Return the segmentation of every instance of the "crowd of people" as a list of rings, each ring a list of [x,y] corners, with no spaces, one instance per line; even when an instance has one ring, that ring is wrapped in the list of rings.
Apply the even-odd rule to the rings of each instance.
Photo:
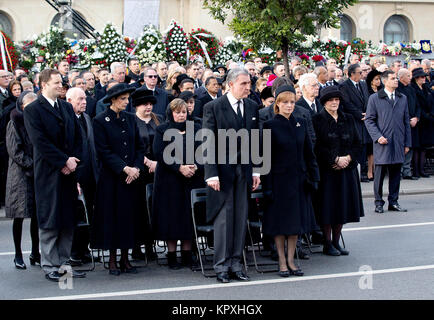
[[[213,225],[214,268],[219,282],[226,283],[233,279],[243,281],[249,280],[241,262],[245,244],[250,193],[262,186],[264,201],[262,241],[279,263],[279,277],[302,276],[303,272],[293,258],[310,259],[302,245],[304,241],[323,244],[323,254],[333,256],[348,255],[349,251],[339,245],[343,224],[359,221],[364,214],[360,184],[374,181],[375,213],[384,213],[383,181],[387,171],[389,176],[388,211],[406,212],[398,203],[400,179],[416,180],[430,176],[424,171],[427,150],[434,146],[434,60],[411,60],[406,65],[398,59],[387,66],[380,56],[361,61],[358,55],[352,55],[347,66],[339,68],[333,58],[319,63],[312,70],[304,66],[298,57],[292,57],[288,75],[282,62],[267,66],[258,57],[242,64],[231,61],[210,69],[200,61],[183,66],[173,61],[141,66],[134,56],[127,63],[113,62],[108,69],[93,67],[87,70],[72,69],[66,60],[60,61],[54,70],[49,68],[30,75],[20,68],[10,72],[0,69],[0,198],[5,207],[6,217],[13,219],[14,265],[19,269],[26,269],[21,248],[23,219],[30,218],[31,249],[30,265],[40,264],[48,280],[60,281],[64,264],[75,266],[91,262],[89,248],[109,250],[109,275],[138,272],[129,260],[156,260],[155,241],[166,241],[168,268],[194,267],[196,259],[190,195],[192,189],[207,187],[206,216]],[[217,134],[220,129],[270,130],[271,160],[270,173],[261,175],[250,158],[247,164],[241,162],[240,147],[233,165],[226,151],[226,161],[198,163],[187,158],[186,146],[190,141],[196,150],[199,146],[192,135],[186,135],[188,121],[192,121],[195,134],[203,127]],[[176,163],[165,163],[164,150],[175,140],[182,140],[182,156]],[[91,225],[84,228],[78,224],[79,195],[83,196]],[[146,185],[153,184],[152,203],[146,203]],[[163,137],[169,129],[177,133],[170,142]],[[73,278],[85,277],[85,273],[73,270]],[[181,248],[181,260],[177,255],[178,240]],[[118,249],[122,254],[117,262]]]

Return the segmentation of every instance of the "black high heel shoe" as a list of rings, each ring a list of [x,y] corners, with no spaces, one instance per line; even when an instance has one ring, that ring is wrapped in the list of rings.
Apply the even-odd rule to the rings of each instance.
[[[303,276],[304,274],[304,272],[299,268],[295,270],[291,269],[291,268],[288,264],[288,270],[290,275],[299,276]]]
[[[14,262],[16,268],[21,270],[25,270],[26,269],[26,265],[23,260],[22,257],[20,258],[15,257]]]
[[[36,255],[30,254],[29,259],[31,265],[34,266],[36,263],[40,265],[41,263],[41,258],[40,254],[38,255]]]
[[[138,273],[137,269],[129,264],[129,267],[128,267],[126,262],[124,261],[120,261],[119,266],[120,264],[120,271],[124,273],[129,273],[134,274]]]

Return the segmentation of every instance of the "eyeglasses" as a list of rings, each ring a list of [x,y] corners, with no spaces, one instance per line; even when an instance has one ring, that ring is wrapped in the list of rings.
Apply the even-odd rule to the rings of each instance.
[[[151,78],[156,78],[159,76],[155,75],[149,75],[146,77]]]
[[[5,76],[0,76],[0,78],[6,79],[4,78],[9,78],[9,75],[3,75]]]

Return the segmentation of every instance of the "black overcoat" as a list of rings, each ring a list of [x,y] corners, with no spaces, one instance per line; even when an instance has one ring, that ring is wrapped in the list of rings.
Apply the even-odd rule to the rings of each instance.
[[[206,187],[203,178],[203,167],[197,163],[198,169],[193,177],[187,178],[178,171],[181,164],[195,164],[186,162],[186,139],[194,139],[194,136],[178,133],[177,138],[182,140],[182,154],[183,158],[176,163],[168,164],[163,160],[163,154],[166,147],[174,141],[174,137],[169,141],[163,141],[163,137],[166,130],[173,128],[172,122],[166,122],[157,127],[153,145],[154,154],[158,163],[156,169],[154,182],[152,211],[152,225],[155,239],[162,240],[191,240],[193,237],[193,229],[191,211],[191,190],[195,188],[201,188]],[[195,151],[200,143],[190,140]],[[197,125],[193,123],[194,134],[201,128]]]
[[[420,108],[420,122],[418,123],[419,129],[419,134],[420,146],[424,148],[434,146],[434,97],[431,93],[430,90],[426,84],[424,84],[422,89],[412,80],[412,87],[416,90],[416,95],[417,103]]]
[[[67,229],[75,227],[75,210],[77,195],[77,181],[75,172],[65,176],[61,172],[69,157],[81,158],[82,148],[81,136],[78,122],[73,110],[72,105],[58,98],[59,114],[43,96],[39,95],[37,100],[28,105],[24,110],[24,123],[34,149],[33,153],[36,207],[39,229]]]
[[[108,107],[107,110],[97,115],[93,122],[95,145],[101,167],[97,187],[94,219],[91,228],[91,244],[93,248],[107,249],[124,249],[133,248],[135,244],[135,227],[136,211],[141,207],[139,203],[139,196],[145,196],[139,189],[138,179],[129,184],[125,182],[127,175],[123,172],[124,166],[135,167],[141,170],[141,174],[144,174],[144,146],[136,122],[136,115],[121,110],[118,118],[116,113]]]
[[[282,235],[295,235],[307,233],[315,229],[316,225],[311,199],[311,185],[320,180],[319,171],[308,132],[306,120],[292,116],[288,119],[281,115],[275,115],[274,119],[264,122],[264,130],[271,129],[271,169],[269,174],[261,177],[264,193],[268,200],[264,215],[263,228],[264,233],[271,236]]]
[[[357,167],[357,160],[361,151],[361,140],[352,115],[338,111],[338,122],[324,109],[312,118],[317,138],[317,141],[314,149],[320,170],[320,178],[319,188],[315,198],[315,211],[317,218],[317,222],[322,225],[331,225],[344,224],[350,222],[358,222],[364,214],[360,182]],[[346,169],[334,170],[333,167],[336,157],[350,155],[352,160]]]
[[[351,114],[354,118],[356,127],[359,132],[361,139],[362,144],[367,144],[373,142],[365,126],[362,113],[366,113],[368,101],[370,95],[365,81],[359,81],[360,88],[362,92],[358,91],[350,79],[346,79],[343,83],[339,85],[339,89],[343,96],[343,100],[341,103],[343,112]]]
[[[416,92],[410,83],[410,85],[404,86],[400,81],[398,87],[399,88],[395,89],[403,94],[407,97],[408,108],[409,114],[409,119],[416,117],[420,120],[421,114],[421,110],[420,105],[417,101]],[[415,127],[411,127],[412,148],[419,148],[420,146],[419,129],[420,123],[418,122]]]

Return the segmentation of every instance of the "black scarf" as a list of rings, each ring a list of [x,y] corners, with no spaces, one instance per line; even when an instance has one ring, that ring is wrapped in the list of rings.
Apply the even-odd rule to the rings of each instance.
[[[169,123],[169,127],[167,128],[173,128],[177,129],[181,132],[186,130],[186,121],[182,122],[175,122],[173,116],[173,112],[169,109],[171,108],[167,108],[166,114],[167,122]]]

